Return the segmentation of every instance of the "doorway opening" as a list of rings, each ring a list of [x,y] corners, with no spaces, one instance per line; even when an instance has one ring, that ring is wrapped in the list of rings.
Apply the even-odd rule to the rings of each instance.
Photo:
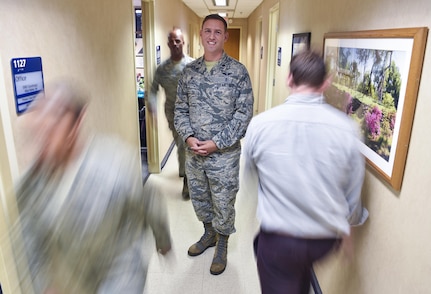
[[[144,49],[142,35],[142,9],[140,1],[133,1],[134,10],[135,26],[134,28],[135,34],[135,71],[136,95],[138,103],[137,103],[139,119],[139,125],[140,147],[142,171],[143,180],[145,181],[149,175],[147,155],[146,121],[145,96],[145,84],[144,61]]]

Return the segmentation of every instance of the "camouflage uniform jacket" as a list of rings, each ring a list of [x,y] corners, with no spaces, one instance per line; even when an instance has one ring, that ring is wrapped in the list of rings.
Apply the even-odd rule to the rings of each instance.
[[[73,293],[87,294],[100,293],[142,293],[145,282],[145,276],[150,257],[143,251],[152,251],[151,244],[148,240],[154,240],[150,234],[151,228],[158,248],[166,248],[170,246],[170,235],[166,211],[160,196],[156,195],[153,187],[144,189],[136,152],[133,147],[114,137],[102,135],[97,135],[88,146],[80,159],[72,163],[65,169],[52,174],[34,165],[24,175],[17,188],[17,198],[21,221],[11,228],[11,237],[20,279],[21,293],[44,293],[47,288],[54,285],[57,291],[64,294]]]
[[[178,81],[185,66],[194,59],[186,55],[178,62],[173,62],[170,58],[166,60],[161,64],[157,68],[153,80],[151,87],[149,99],[149,106],[151,110],[155,109],[156,102],[157,98],[157,92],[160,85],[165,91],[166,100],[165,103],[165,113],[169,123],[173,123],[174,111],[174,107],[176,98]]]
[[[177,131],[184,141],[191,135],[200,140],[213,140],[219,149],[224,149],[230,147],[239,148],[240,140],[245,134],[248,125],[253,115],[253,105],[254,101],[250,77],[244,65],[224,53],[222,59],[208,72],[202,56],[186,66],[178,84],[174,123]]]

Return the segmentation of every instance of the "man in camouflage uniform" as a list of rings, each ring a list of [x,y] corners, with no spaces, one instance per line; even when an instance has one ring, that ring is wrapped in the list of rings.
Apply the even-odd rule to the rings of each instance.
[[[229,235],[235,232],[234,222],[235,218],[235,211],[234,206],[237,192],[239,188],[239,166],[241,150],[240,141],[243,136],[252,117],[253,105],[253,96],[250,78],[246,67],[225,53],[223,47],[228,38],[226,21],[217,14],[211,14],[204,19],[200,33],[204,49],[204,55],[186,66],[179,81],[174,121],[177,132],[188,145],[188,150],[186,154],[186,173],[188,178],[191,198],[198,219],[204,223],[205,232],[199,241],[191,246],[188,251],[189,256],[196,256],[202,253],[209,247],[216,246],[213,260],[210,271],[213,274],[221,274],[225,269],[227,261],[227,243]]]
[[[193,61],[193,59],[183,53],[184,38],[180,29],[174,27],[168,34],[168,46],[170,50],[170,57],[157,67],[152,84],[149,99],[149,109],[153,114],[156,113],[157,95],[160,85],[165,91],[166,100],[165,103],[165,114],[177,148],[177,152],[179,168],[179,176],[184,178],[183,184],[182,196],[184,200],[189,200],[189,193],[187,183],[187,178],[185,175],[185,143],[179,136],[174,127],[174,111],[177,89],[177,85],[183,69],[187,63]]]
[[[26,114],[30,117],[28,127],[31,132],[31,148],[35,148],[35,156],[19,181],[15,191],[18,206],[8,208],[19,211],[19,219],[10,219],[9,231],[20,284],[13,285],[13,293],[52,293],[73,294],[116,293],[143,294],[147,271],[153,249],[153,240],[160,253],[165,254],[172,248],[166,208],[163,202],[163,196],[158,194],[154,186],[149,186],[148,181],[143,188],[140,163],[137,149],[114,135],[82,131],[87,105],[86,94],[68,81],[62,82],[39,94]]]

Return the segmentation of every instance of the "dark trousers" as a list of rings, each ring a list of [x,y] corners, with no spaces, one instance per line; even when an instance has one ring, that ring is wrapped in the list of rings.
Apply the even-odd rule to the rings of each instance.
[[[262,294],[309,294],[310,289],[312,264],[324,256],[340,244],[340,239],[304,239],[278,234],[260,231],[254,241],[254,249],[257,260],[257,266],[261,286]]]

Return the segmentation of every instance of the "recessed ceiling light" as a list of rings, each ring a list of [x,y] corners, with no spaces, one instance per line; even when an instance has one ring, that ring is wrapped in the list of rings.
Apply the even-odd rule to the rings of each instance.
[[[217,6],[227,6],[228,4],[227,5],[227,0],[213,0],[214,5]]]
[[[218,15],[220,15],[222,17],[226,17],[227,15],[227,13],[225,12],[219,12]]]

